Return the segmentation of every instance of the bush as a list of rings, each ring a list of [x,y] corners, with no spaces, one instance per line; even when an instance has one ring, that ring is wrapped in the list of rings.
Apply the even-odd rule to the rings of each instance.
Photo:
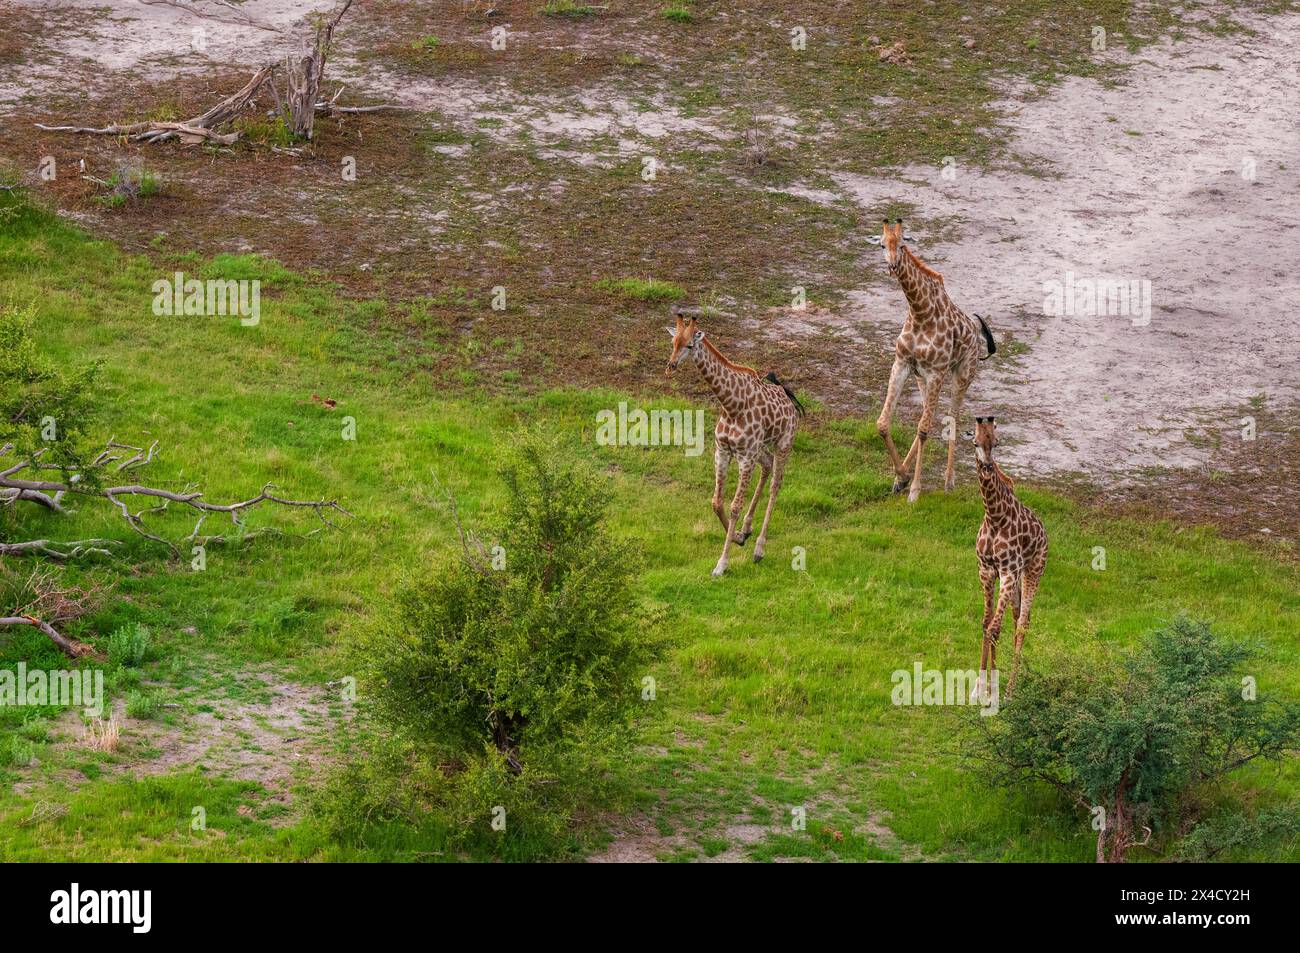
[[[110,634],[108,648],[108,657],[111,664],[116,667],[132,668],[141,666],[149,655],[151,641],[149,631],[140,623],[121,625]]]
[[[1247,647],[1220,642],[1205,624],[1181,619],[1147,637],[1139,647],[1116,662],[1062,665],[1051,671],[1030,666],[1022,675],[1015,697],[996,718],[979,719],[977,757],[984,761],[994,780],[1007,785],[1032,780],[1048,782],[1067,796],[1095,822],[1098,861],[1120,862],[1131,847],[1147,843],[1160,832],[1187,833],[1199,819],[1198,797],[1210,783],[1257,758],[1273,759],[1300,748],[1300,705],[1255,697],[1241,676],[1241,664],[1253,655]],[[1204,854],[1213,831],[1209,829],[1189,845],[1189,853]],[[1229,839],[1242,837],[1239,823]]]
[[[158,699],[153,694],[139,690],[132,690],[126,695],[125,708],[127,716],[135,719],[144,720],[153,718],[159,709]]]
[[[366,667],[378,720],[393,727],[441,769],[430,776],[430,794],[454,830],[487,829],[493,806],[533,817],[533,828],[555,834],[576,808],[574,789],[600,782],[604,766],[630,743],[632,715],[641,707],[640,685],[659,649],[632,586],[639,561],[629,546],[611,539],[603,529],[609,500],[605,484],[546,440],[528,435],[507,455],[499,471],[508,495],[496,546],[489,548],[466,536],[461,551],[400,594],[393,613],[365,644]]]

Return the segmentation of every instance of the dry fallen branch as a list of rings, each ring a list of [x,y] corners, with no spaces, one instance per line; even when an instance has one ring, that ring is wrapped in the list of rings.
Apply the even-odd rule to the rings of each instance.
[[[100,598],[101,592],[98,587],[86,588],[65,586],[60,583],[58,575],[49,569],[36,569],[21,585],[11,588],[10,593],[22,593],[22,603],[0,606],[0,610],[8,614],[0,616],[0,628],[19,626],[31,626],[41,631],[69,656],[74,658],[95,653],[92,647],[63,635],[56,627],[85,616]]]
[[[100,135],[125,136],[135,141],[160,142],[175,138],[188,144],[206,140],[227,145],[234,143],[240,136],[240,132],[220,133],[216,130],[232,121],[249,108],[264,86],[271,83],[275,67],[268,65],[259,69],[241,89],[199,115],[183,122],[146,121],[123,125],[115,124],[100,128],[80,126],[53,126],[37,123],[36,127],[45,131],[65,132]]]
[[[147,530],[145,518],[165,513],[173,503],[201,513],[199,523],[184,542],[201,544],[251,539],[263,535],[284,533],[274,526],[247,530],[243,518],[246,512],[267,504],[282,507],[311,510],[323,525],[305,536],[336,525],[330,518],[332,514],[352,515],[335,500],[300,500],[277,495],[275,484],[267,483],[255,496],[229,503],[210,503],[191,483],[179,491],[138,483],[106,485],[106,473],[133,473],[152,462],[159,451],[156,441],[147,449],[110,441],[86,468],[87,473],[62,474],[54,479],[41,479],[39,472],[58,469],[40,462],[39,452],[0,471],[0,500],[10,503],[27,501],[62,510],[65,498],[98,499],[110,502],[133,531],[168,548],[175,556],[181,553],[177,545]],[[0,544],[0,555],[46,555],[61,560],[93,554],[108,555],[107,546],[117,545],[116,540],[90,539],[61,543],[43,539]],[[236,531],[230,535],[198,536],[204,519],[211,514],[228,514]],[[130,504],[139,500],[151,504],[136,510]],[[19,475],[26,470],[38,471],[26,479]],[[0,447],[0,453],[12,451],[12,446]]]
[[[337,102],[343,87],[329,100],[319,99],[329,52],[335,29],[355,0],[341,0],[333,10],[315,20],[314,37],[309,46],[305,38],[301,52],[286,57],[283,64],[286,88],[283,97],[275,80],[276,65],[262,66],[243,88],[200,115],[183,122],[149,121],[100,127],[68,125],[56,126],[37,124],[37,128],[48,131],[129,137],[132,141],[161,142],[176,138],[187,145],[205,141],[221,145],[231,145],[240,138],[240,132],[219,132],[252,105],[258,94],[268,87],[276,101],[273,114],[282,117],[286,127],[295,138],[309,140],[313,137],[315,117],[320,115],[369,113],[402,108],[391,104],[364,106],[340,106]],[[209,0],[210,4],[231,12],[237,19],[231,20],[183,0],[140,0],[151,5],[172,6],[199,17],[225,23],[237,23],[280,34],[288,32],[279,27],[254,19],[226,0]]]
[[[73,658],[93,654],[94,650],[92,646],[68,638],[60,633],[48,623],[33,616],[8,616],[0,618],[0,627],[9,627],[22,625],[33,626],[37,628],[50,638],[64,653]]]

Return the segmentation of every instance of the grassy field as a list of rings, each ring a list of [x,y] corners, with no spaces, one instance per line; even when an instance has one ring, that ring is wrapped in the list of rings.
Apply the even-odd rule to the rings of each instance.
[[[70,578],[111,590],[77,635],[102,647],[117,626],[140,622],[153,634],[153,655],[142,669],[110,673],[116,698],[143,691],[153,700],[148,718],[125,717],[122,749],[110,755],[86,749],[66,712],[0,712],[0,859],[441,859],[445,833],[435,826],[387,826],[363,844],[334,844],[302,807],[353,742],[350,707],[329,684],[347,676],[347,648],[408,574],[425,572],[456,540],[434,486],[453,489],[468,523],[479,523],[499,499],[491,458],[514,427],[537,424],[606,467],[616,488],[615,531],[645,546],[644,599],[661,610],[672,649],[661,665],[636,756],[624,766],[622,814],[596,815],[552,854],[568,857],[626,844],[663,859],[756,858],[1090,860],[1094,841],[1086,820],[1045,789],[992,790],[973,774],[959,752],[960,723],[979,716],[965,708],[893,707],[890,675],[897,669],[974,667],[981,606],[973,544],[982,509],[966,453],[953,494],[929,493],[914,507],[889,494],[888,468],[868,421],[811,416],[797,443],[761,566],[738,555],[724,580],[709,579],[721,537],[708,505],[712,461],[671,448],[597,447],[595,414],[624,400],[644,406],[687,406],[604,389],[481,398],[467,388],[452,392],[423,370],[428,344],[373,332],[364,311],[323,282],[251,257],[204,260],[159,246],[151,257],[129,255],[37,212],[0,234],[0,304],[33,308],[47,353],[74,361],[102,359],[111,392],[103,437],[162,443],[154,481],[200,480],[211,499],[242,496],[271,480],[295,496],[336,496],[357,518],[313,539],[262,538],[241,549],[211,549],[205,572],[193,572],[104,513],[63,518],[27,511],[3,531],[63,539],[100,534],[124,541],[118,558],[73,566]],[[1263,646],[1254,673],[1263,692],[1295,693],[1300,574],[1290,553],[1228,542],[1207,531],[1103,518],[1041,488],[1019,488],[1047,525],[1053,547],[1026,653],[1123,646],[1181,611],[1211,621],[1221,634]],[[248,781],[236,761],[173,757],[170,735],[198,716],[228,720],[298,686],[309,710],[292,733],[242,724],[246,746],[263,749],[270,773]],[[161,318],[150,312],[152,282],[173,272],[263,279],[262,322],[252,329],[231,318]],[[1300,765],[1244,769],[1224,792],[1259,807],[1296,799]],[[58,662],[39,634],[8,631],[0,643],[0,666]],[[514,345],[438,329],[429,334],[450,352]],[[533,857],[536,845],[501,843],[491,854]],[[1300,860],[1300,844],[1273,843],[1267,857]],[[162,522],[176,539],[193,523],[175,515]],[[789,830],[791,808],[806,808],[807,830]],[[206,810],[207,831],[191,831],[193,808]],[[806,550],[806,571],[791,568],[792,547]],[[1106,570],[1092,570],[1095,546],[1106,547]],[[343,417],[355,418],[356,441],[343,440]],[[574,332],[598,340],[604,329],[578,326]]]

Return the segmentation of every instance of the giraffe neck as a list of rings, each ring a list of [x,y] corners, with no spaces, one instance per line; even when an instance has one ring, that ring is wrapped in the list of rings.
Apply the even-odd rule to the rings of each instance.
[[[704,338],[697,349],[695,362],[706,382],[728,414],[735,415],[744,410],[749,389],[748,384],[756,376],[752,370],[731,363]]]
[[[987,464],[976,461],[981,491],[984,502],[987,519],[994,523],[1000,522],[1010,514],[1015,498],[1010,484],[1000,471],[996,464],[991,461]]]
[[[934,306],[939,296],[946,294],[936,273],[931,272],[905,245],[900,251],[900,264],[895,274],[908,301],[911,314],[918,320],[924,320],[931,317],[930,311]]]

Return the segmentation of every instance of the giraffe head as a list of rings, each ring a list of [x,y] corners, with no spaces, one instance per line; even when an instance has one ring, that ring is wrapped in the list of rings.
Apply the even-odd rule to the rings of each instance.
[[[881,236],[874,236],[868,240],[872,244],[881,246],[884,250],[890,272],[895,274],[902,265],[906,239],[911,236],[905,236],[903,230],[903,222],[901,218],[897,218],[892,224],[888,219],[883,220],[882,232]]]
[[[995,416],[976,417],[976,428],[973,441],[978,462],[986,467],[993,464],[993,449],[997,444]]]
[[[666,376],[671,376],[682,359],[694,360],[698,349],[703,344],[704,332],[698,328],[698,319],[693,315],[689,321],[684,321],[682,315],[674,308],[676,328],[665,328],[673,339],[673,348],[665,372]]]

